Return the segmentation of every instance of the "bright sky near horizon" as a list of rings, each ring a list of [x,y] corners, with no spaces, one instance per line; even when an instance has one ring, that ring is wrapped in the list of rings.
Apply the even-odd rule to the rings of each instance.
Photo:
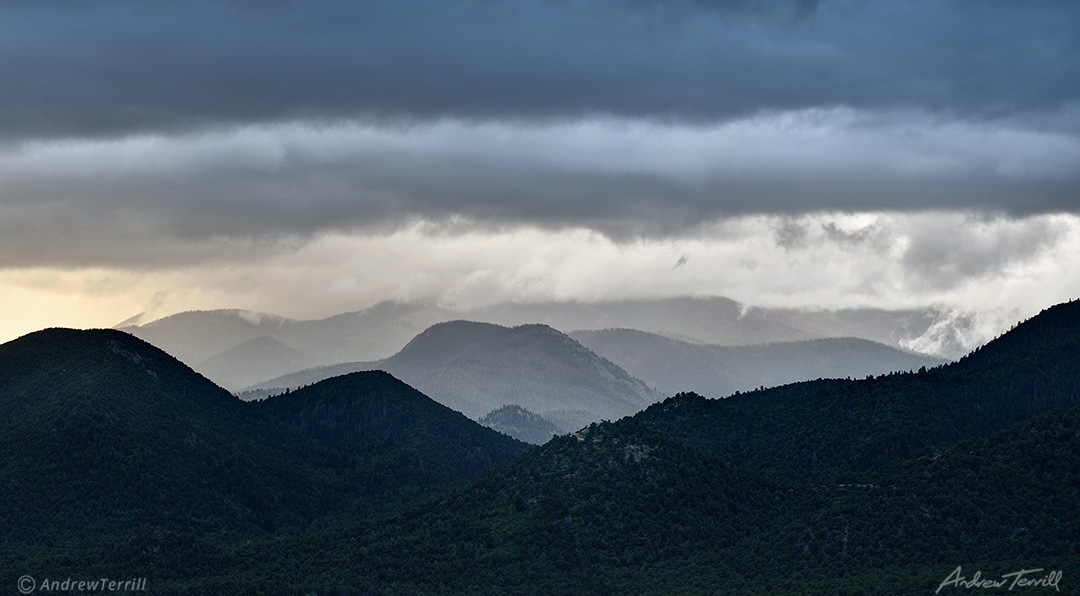
[[[537,0],[209,1],[154,3],[105,0],[0,4],[0,293],[0,342],[46,326],[110,326],[140,312],[162,315],[189,309],[244,308],[299,318],[319,318],[389,300],[427,300],[464,309],[506,301],[584,300],[719,295],[755,305],[819,308],[937,306],[976,314],[987,337],[1051,304],[1080,296],[1080,6],[1069,1],[877,0]]]

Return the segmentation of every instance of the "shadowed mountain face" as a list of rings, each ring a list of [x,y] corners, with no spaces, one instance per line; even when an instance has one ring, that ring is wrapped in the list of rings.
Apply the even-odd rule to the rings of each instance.
[[[539,322],[561,330],[636,329],[692,342],[730,346],[797,341],[830,337],[859,337],[895,347],[925,334],[941,315],[930,311],[885,311],[870,309],[812,312],[808,311],[750,308],[725,298],[675,298],[671,299],[588,303],[508,304],[461,312],[424,304],[384,302],[364,310],[319,320],[299,321],[272,315],[236,310],[184,312],[142,325],[138,316],[117,327],[166,350],[222,386],[234,391],[278,376],[311,367],[383,359],[397,352],[419,333],[434,324],[463,318],[509,326]],[[963,353],[947,348],[945,356],[958,357]]]
[[[593,353],[568,336],[544,325],[527,325],[511,328],[483,323],[456,321],[435,325],[417,336],[396,355],[381,361],[348,364],[306,371],[265,382],[256,388],[287,388],[298,387],[331,376],[357,370],[386,370],[440,402],[473,418],[478,418],[506,404],[516,404],[542,415],[549,411],[578,412],[579,418],[571,421],[575,429],[593,420],[618,418],[637,412],[660,398],[659,394],[617,366]]]
[[[603,356],[667,395],[690,390],[711,397],[722,397],[737,392],[819,378],[858,378],[901,370],[906,371],[943,364],[943,360],[902,351],[871,341],[852,338],[827,339],[749,346],[727,346],[692,344],[645,332],[626,329],[612,329],[599,331],[577,331],[569,334],[586,347]]]
[[[991,578],[1025,569],[1059,570],[1070,583],[1080,569],[1080,530],[1071,522],[1080,484],[1061,481],[1080,474],[1080,459],[1060,456],[1080,450],[1080,409],[1043,416],[999,434],[938,448],[922,456],[846,482],[786,482],[730,465],[629,419],[595,426],[555,439],[432,499],[372,523],[236,547],[172,538],[131,541],[111,551],[89,553],[73,561],[57,558],[35,564],[59,577],[74,567],[102,575],[115,570],[156,569],[156,586],[191,586],[190,572],[166,562],[187,560],[201,565],[197,585],[208,594],[255,590],[269,594],[334,593],[513,594],[760,594],[763,585],[797,596],[871,593],[910,594],[933,593],[963,560],[968,579],[978,569]],[[961,593],[960,587],[938,593]]]
[[[159,528],[229,539],[304,528],[321,520],[362,518],[391,505],[424,496],[522,451],[526,447],[438,404],[385,373],[363,373],[333,380],[263,402],[244,403],[155,347],[125,333],[109,330],[81,331],[54,329],[28,335],[0,347],[0,478],[5,479],[0,520],[6,529],[0,552],[84,545]]]

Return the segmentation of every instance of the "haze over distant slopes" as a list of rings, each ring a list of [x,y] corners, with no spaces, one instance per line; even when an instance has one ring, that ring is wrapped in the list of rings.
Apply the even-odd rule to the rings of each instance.
[[[935,308],[974,345],[1048,304],[1080,296],[1080,60],[1080,4],[1065,1],[1005,2],[848,0],[684,0],[370,1],[138,3],[104,0],[93,3],[3,3],[0,16],[0,308],[13,315],[0,320],[0,341],[48,326],[110,326],[142,311],[150,319],[191,309],[235,308],[314,320],[388,301],[427,301],[455,311],[524,303],[724,296],[749,306],[827,310],[862,307],[891,310]]]
[[[946,313],[922,310],[901,311],[859,310],[812,312],[750,308],[728,299],[716,297],[579,303],[504,304],[463,313],[426,304],[385,302],[363,310],[319,320],[294,320],[271,314],[239,310],[191,311],[140,324],[134,318],[116,327],[160,347],[226,389],[237,391],[300,370],[352,362],[370,362],[390,357],[431,326],[446,321],[466,319],[512,327],[540,323],[562,330],[590,330],[632,328],[698,344],[745,346],[825,338],[856,337],[881,343],[907,351],[917,347],[947,358],[959,358],[976,346],[966,345],[965,328]],[[904,353],[886,349],[888,357],[864,360],[874,349],[853,358],[849,349],[837,343],[816,345],[814,358],[797,357],[802,365],[770,356],[743,371],[723,371],[708,362],[715,355],[710,347],[689,345],[679,351],[711,356],[689,358],[706,371],[706,377],[738,376],[742,382],[662,386],[658,381],[645,380],[669,393],[690,388],[709,395],[799,380],[833,376],[862,376],[930,364],[906,359]],[[660,364],[660,354],[641,354],[651,367],[659,366],[666,378],[685,373],[680,364]],[[671,340],[642,343],[667,353]],[[746,355],[767,356],[768,349],[739,351]],[[735,352],[720,350],[728,361]]]

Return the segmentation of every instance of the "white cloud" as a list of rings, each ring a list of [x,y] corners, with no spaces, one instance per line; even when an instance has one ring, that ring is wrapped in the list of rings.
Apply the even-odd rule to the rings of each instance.
[[[46,325],[109,326],[152,306],[158,316],[189,309],[241,308],[299,318],[314,318],[362,308],[384,299],[427,300],[463,310],[509,301],[598,300],[716,294],[759,306],[823,308],[859,307],[904,308],[936,305],[967,322],[962,342],[983,341],[1043,307],[1080,296],[1080,217],[1070,215],[976,218],[966,212],[854,214],[819,213],[801,216],[747,216],[725,219],[686,237],[619,242],[585,229],[549,230],[533,227],[457,230],[421,223],[384,235],[329,233],[308,242],[289,242],[246,252],[246,258],[196,267],[178,267],[136,272],[122,268],[0,270],[0,286],[5,287],[3,307],[24,315],[0,331],[11,337]],[[785,222],[805,231],[797,247],[779,242],[775,231]]]

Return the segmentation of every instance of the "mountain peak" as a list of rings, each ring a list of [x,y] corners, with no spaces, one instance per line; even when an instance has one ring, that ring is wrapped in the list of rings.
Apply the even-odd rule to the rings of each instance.
[[[1033,317],[1017,324],[1013,328],[961,359],[957,364],[963,369],[986,366],[1021,353],[1055,346],[1080,340],[1080,298],[1046,308]]]

